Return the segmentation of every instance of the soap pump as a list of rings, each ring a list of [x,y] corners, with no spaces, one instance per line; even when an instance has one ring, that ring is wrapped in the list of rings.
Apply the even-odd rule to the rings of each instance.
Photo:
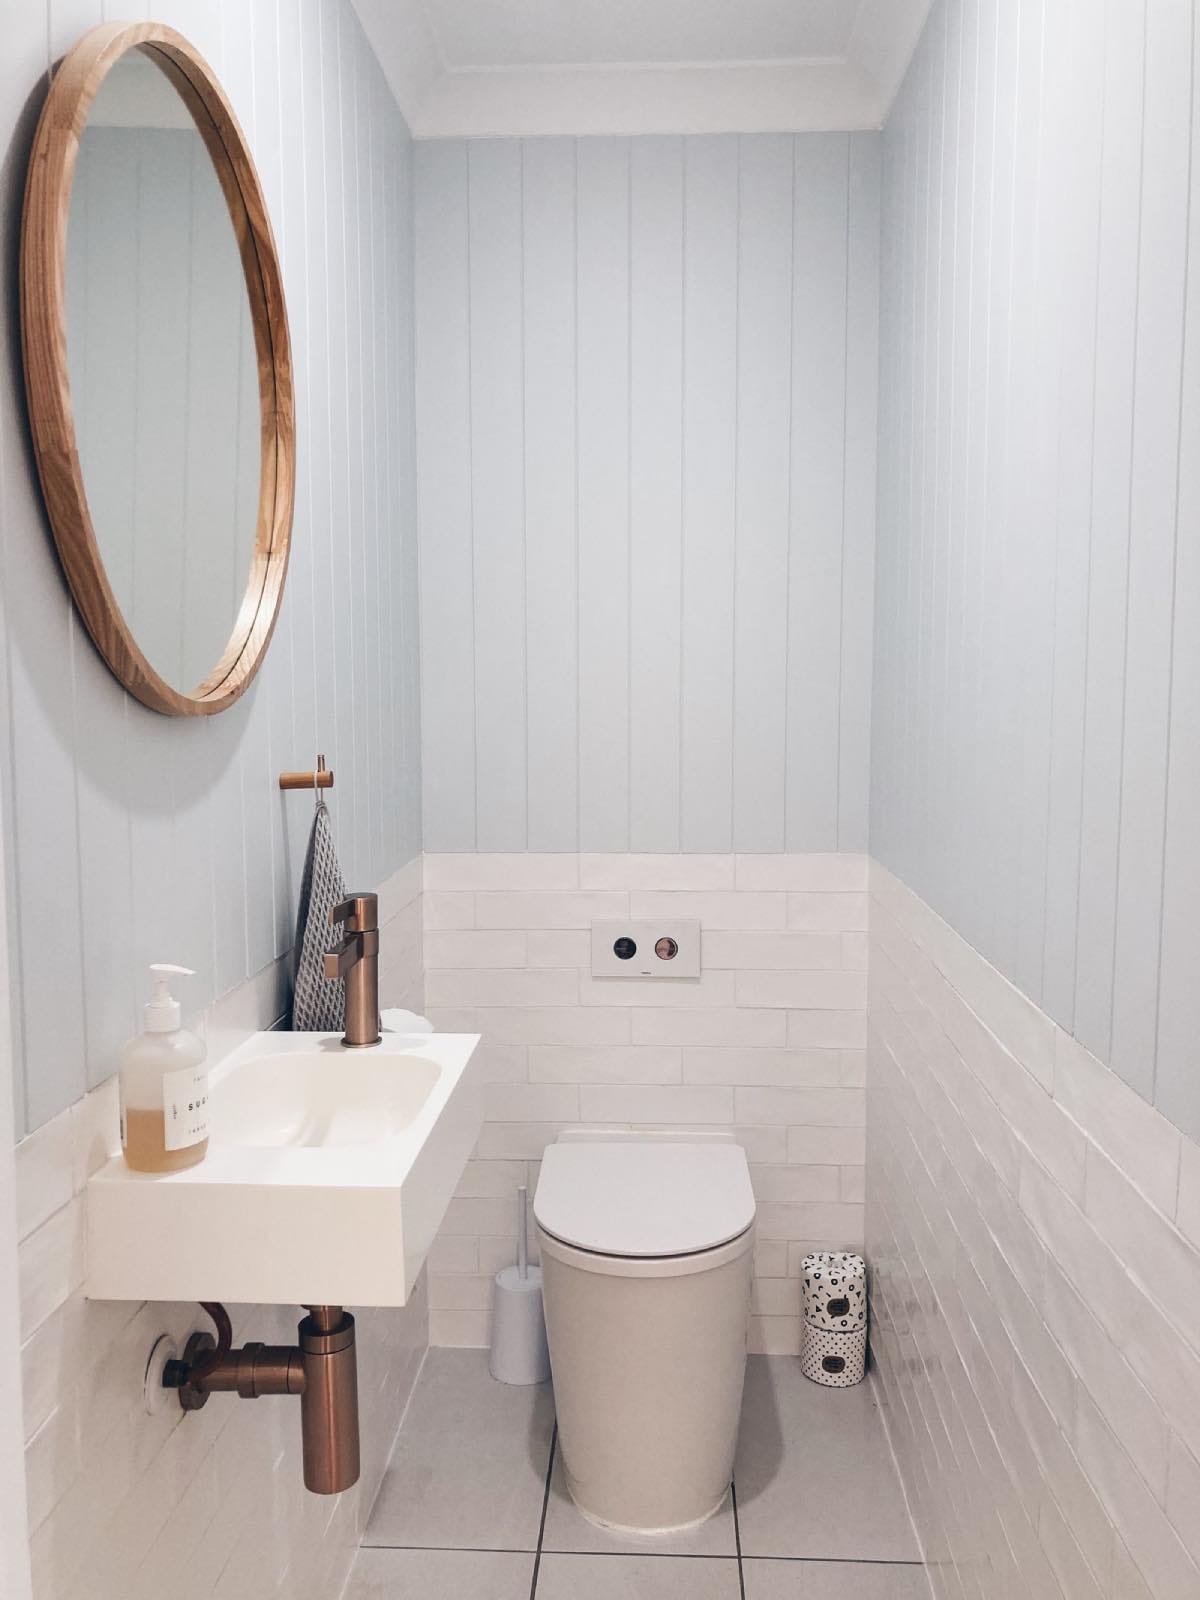
[[[126,1044],[120,1063],[121,1135],[125,1161],[132,1170],[143,1172],[167,1172],[191,1167],[204,1159],[208,1145],[206,1048],[202,1039],[181,1026],[181,1006],[169,989],[172,976],[193,976],[192,969],[168,964],[155,964],[150,967],[153,983],[152,999],[144,1006],[144,1031]]]

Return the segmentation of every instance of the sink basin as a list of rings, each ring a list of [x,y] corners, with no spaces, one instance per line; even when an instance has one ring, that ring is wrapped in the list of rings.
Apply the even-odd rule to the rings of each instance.
[[[250,1058],[214,1087],[210,1104],[210,1137],[216,1144],[268,1148],[333,1148],[393,1142],[411,1129],[439,1082],[439,1067],[428,1055],[405,1051],[399,1067],[395,1053],[379,1055],[372,1051],[344,1051],[338,1046],[341,1058],[333,1063],[333,1050],[291,1051]]]
[[[386,1032],[380,1045],[346,1050],[336,1034],[259,1033],[210,1069],[210,1142],[206,1160],[187,1171],[157,1175],[132,1173],[116,1156],[89,1182],[87,1294],[99,1299],[398,1306],[408,1299],[478,1136],[483,1116],[483,1090],[468,1070],[477,1035]]]

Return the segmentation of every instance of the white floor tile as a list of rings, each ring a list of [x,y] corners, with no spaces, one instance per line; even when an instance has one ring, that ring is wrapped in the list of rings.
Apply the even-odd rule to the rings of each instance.
[[[749,1361],[735,1478],[743,1557],[802,1557],[815,1560],[904,1562],[920,1558],[917,1545],[870,1382],[847,1389],[826,1389],[805,1379],[795,1359],[754,1357]]]
[[[357,1558],[342,1600],[530,1600],[534,1554],[485,1551],[363,1549]]]
[[[619,1553],[691,1556],[736,1556],[736,1537],[731,1502],[728,1497],[722,1509],[699,1527],[685,1534],[665,1540],[660,1538],[640,1539],[635,1535],[608,1532],[592,1523],[579,1512],[569,1495],[559,1455],[555,1462],[543,1539],[543,1551],[607,1554]]]
[[[553,1405],[550,1384],[526,1388],[503,1385],[490,1378],[484,1351],[437,1349],[428,1356],[369,1523],[365,1543],[372,1546],[431,1547],[465,1550],[536,1550],[553,1424]]]
[[[908,1564],[749,1559],[744,1562],[745,1600],[836,1600],[840,1596],[850,1600],[931,1600],[930,1582],[922,1565]]]
[[[536,1600],[739,1600],[740,1590],[736,1559],[712,1559],[671,1556],[573,1555],[543,1554],[536,1589]]]

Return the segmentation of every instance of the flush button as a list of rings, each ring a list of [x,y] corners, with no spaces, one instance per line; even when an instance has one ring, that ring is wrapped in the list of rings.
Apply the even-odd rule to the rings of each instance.
[[[655,952],[659,959],[666,961],[673,960],[678,953],[679,946],[675,939],[668,937],[662,937],[656,942]]]
[[[630,937],[620,937],[613,943],[613,951],[617,958],[623,961],[627,961],[633,958],[637,952],[636,942]]]

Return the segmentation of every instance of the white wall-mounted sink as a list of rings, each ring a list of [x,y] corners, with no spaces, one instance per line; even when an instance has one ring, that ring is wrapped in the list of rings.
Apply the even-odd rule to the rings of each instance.
[[[403,1138],[413,1127],[439,1082],[440,1070],[427,1045],[403,1055],[404,1067],[398,1071],[395,1051],[345,1050],[333,1039],[333,1048],[290,1049],[251,1058],[217,1084],[211,1101],[211,1138],[221,1145],[269,1149],[337,1149],[343,1147],[373,1147]]]
[[[164,1175],[135,1174],[116,1156],[88,1183],[88,1295],[94,1299],[197,1300],[283,1304],[404,1305],[411,1292],[477,1138],[483,1115],[483,1091],[468,1069],[478,1035],[386,1033],[381,1044],[364,1050],[346,1050],[335,1034],[259,1033],[210,1070],[210,1143],[206,1159],[193,1169]]]

